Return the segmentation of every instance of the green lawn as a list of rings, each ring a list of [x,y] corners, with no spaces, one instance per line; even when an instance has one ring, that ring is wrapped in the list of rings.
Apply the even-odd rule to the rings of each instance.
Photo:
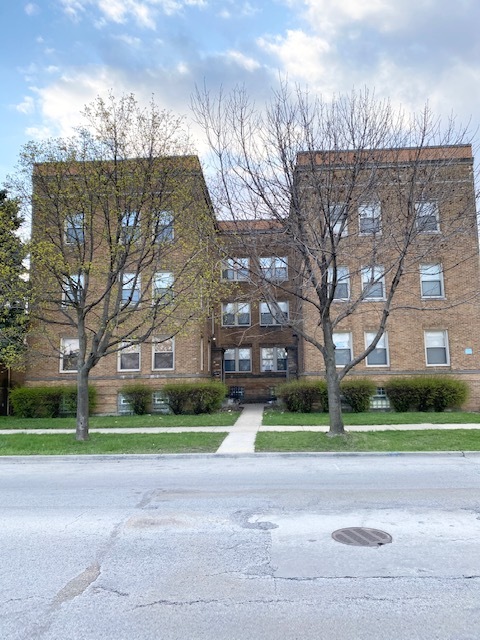
[[[407,424],[422,424],[427,423],[438,424],[453,423],[457,424],[474,423],[480,423],[480,413],[466,412],[408,412],[404,413],[388,412],[368,412],[364,413],[344,413],[343,416],[345,425],[384,425]],[[264,412],[263,425],[308,426],[321,426],[329,424],[329,413],[293,413],[277,410],[269,409]]]
[[[203,426],[232,426],[239,415],[239,411],[225,411],[212,414],[190,415],[147,415],[141,416],[137,415],[119,416],[94,416],[90,418],[89,425],[90,429],[95,428],[157,427],[180,427]],[[75,429],[75,417],[61,418],[21,418],[0,416],[0,429]]]
[[[354,432],[348,433],[344,436],[330,437],[321,432],[261,432],[256,435],[256,452],[389,452],[412,451],[480,451],[480,430],[457,429],[450,430],[381,431],[375,432]]]
[[[227,434],[223,433],[193,433],[163,434],[91,434],[89,440],[85,442],[77,442],[73,435],[65,434],[32,435],[26,434],[0,435],[0,455],[71,455],[94,454],[138,454],[191,453],[211,453],[216,451]]]

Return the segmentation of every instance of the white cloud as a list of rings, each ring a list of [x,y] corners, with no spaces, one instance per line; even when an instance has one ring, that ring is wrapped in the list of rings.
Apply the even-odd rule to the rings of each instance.
[[[27,3],[24,8],[25,12],[28,16],[32,16],[38,14],[40,10],[38,6],[34,3]]]
[[[29,96],[25,96],[22,102],[16,105],[15,107],[17,111],[23,114],[29,114],[33,113],[35,109],[35,105],[33,97]]]
[[[260,63],[252,58],[247,56],[242,53],[238,51],[231,50],[226,52],[226,57],[241,67],[250,72],[256,70],[260,68]]]

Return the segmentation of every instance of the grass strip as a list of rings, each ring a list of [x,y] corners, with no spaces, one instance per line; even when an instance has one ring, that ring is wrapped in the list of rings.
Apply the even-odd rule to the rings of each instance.
[[[170,427],[220,426],[232,426],[241,413],[237,411],[224,411],[212,414],[188,415],[165,415],[161,414],[149,415],[103,416],[92,416],[89,420],[89,428],[123,428]],[[0,416],[0,429],[75,429],[76,423],[75,417],[59,418],[21,418],[13,416]]]
[[[362,432],[350,432],[343,436],[331,437],[322,432],[261,432],[257,434],[255,449],[258,452],[389,452],[416,451],[480,451],[480,430],[464,429],[447,430],[382,431]]]
[[[358,425],[367,426],[371,425],[422,424],[426,423],[437,424],[451,424],[480,423],[480,413],[458,411],[460,412],[406,412],[402,413],[386,412],[344,413],[343,416],[345,425]],[[263,424],[277,426],[321,426],[329,424],[329,414],[321,412],[303,413],[294,413],[278,410],[265,410],[263,418]]]
[[[89,440],[84,442],[76,441],[73,435],[67,434],[32,435],[26,434],[12,434],[0,436],[0,455],[71,455],[94,454],[145,454],[182,453],[210,453],[216,451],[227,434],[223,433],[191,433],[163,434],[91,434]]]

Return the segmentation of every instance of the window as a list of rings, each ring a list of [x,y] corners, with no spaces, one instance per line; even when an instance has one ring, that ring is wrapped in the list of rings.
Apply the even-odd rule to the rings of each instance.
[[[232,303],[226,303],[222,304],[222,326],[250,326],[250,303],[234,302]]]
[[[63,306],[78,305],[84,284],[84,278],[83,274],[72,274],[64,280],[62,295],[62,302]]]
[[[170,242],[174,241],[174,217],[172,211],[160,211],[155,215],[154,232],[155,241],[159,243]]]
[[[388,346],[387,335],[383,333],[376,346],[371,353],[367,356],[366,361],[367,366],[389,366],[389,361]],[[376,332],[365,332],[365,345],[367,349],[375,339]]]
[[[449,365],[448,340],[447,331],[425,331],[424,338],[425,338],[426,360],[427,366],[445,365]]]
[[[264,279],[271,281],[284,281],[288,279],[287,257],[261,257],[259,261],[261,274]]]
[[[132,344],[128,342],[122,342],[118,357],[118,371],[136,371],[140,370],[140,344]]]
[[[385,284],[384,271],[382,266],[373,266],[371,267],[364,267],[361,271],[362,284],[363,298],[369,300],[383,300],[385,296]]]
[[[127,244],[138,240],[139,236],[139,230],[138,226],[139,220],[139,213],[136,211],[126,211],[122,217],[121,224],[121,231],[120,240],[123,244]]]
[[[154,391],[152,394],[152,413],[158,413],[167,414],[171,413],[170,407],[168,403],[168,400],[165,394],[161,391]]]
[[[439,216],[438,205],[436,202],[428,201],[415,202],[416,227],[418,231],[425,232],[439,232]]]
[[[174,338],[168,337],[159,337],[154,340],[152,346],[152,369],[157,370],[170,370],[174,369]]]
[[[349,363],[352,358],[352,342],[350,333],[333,333],[333,339],[335,347],[335,361],[337,366],[343,366]]]
[[[333,233],[338,236],[343,235],[347,235],[347,220],[348,210],[346,204],[342,203],[336,203],[329,206],[329,225],[332,229]]]
[[[61,355],[60,356],[60,372],[76,372],[78,365],[79,340],[74,338],[62,338],[60,348]]]
[[[370,408],[374,410],[386,410],[390,409],[390,402],[387,396],[386,391],[384,387],[377,387],[375,394],[370,398]]]
[[[350,296],[350,280],[349,271],[348,267],[341,267],[337,267],[337,280],[333,296],[333,300],[348,300]],[[328,280],[331,286],[333,286],[334,276],[334,270],[331,266],[328,271]]]
[[[381,232],[381,208],[380,203],[374,203],[372,204],[366,204],[360,205],[358,209],[359,215],[359,230],[360,234],[373,234]]]
[[[225,372],[251,372],[251,348],[232,348],[230,349],[226,349],[224,355],[224,364]]]
[[[222,271],[222,279],[232,281],[244,281],[248,280],[249,266],[249,258],[228,258],[223,262]]]
[[[68,244],[84,244],[84,216],[83,212],[79,212],[67,216],[65,223],[65,242]]]
[[[261,371],[266,372],[285,372],[287,369],[287,350],[283,347],[278,347],[269,347],[261,348]]]
[[[444,298],[443,270],[441,264],[430,264],[428,265],[420,265],[421,293],[423,298]]]
[[[122,276],[122,304],[129,304],[131,303],[136,304],[140,301],[141,286],[140,285],[140,275],[133,273],[124,273]]]
[[[127,414],[132,414],[134,413],[133,408],[131,404],[127,399],[125,395],[119,393],[117,397],[117,401],[118,413],[126,415]]]
[[[174,294],[173,290],[174,280],[174,276],[172,272],[158,272],[154,274],[153,281],[153,298],[154,302],[162,306],[167,304],[173,300]]]
[[[278,302],[274,303],[260,302],[260,326],[280,325],[287,321],[289,316],[289,311],[288,302]]]

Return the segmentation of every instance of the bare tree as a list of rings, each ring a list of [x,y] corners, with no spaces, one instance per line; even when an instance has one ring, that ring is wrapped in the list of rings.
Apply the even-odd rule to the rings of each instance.
[[[215,221],[206,191],[198,158],[189,154],[190,148],[182,120],[168,112],[160,111],[153,101],[147,109],[140,108],[132,94],[116,99],[113,95],[106,101],[99,98],[84,109],[86,124],[70,139],[58,139],[28,144],[23,151],[16,186],[22,188],[33,173],[33,188],[24,192],[32,206],[33,224],[31,251],[33,302],[30,310],[34,319],[31,346],[51,354],[53,348],[61,359],[63,371],[77,371],[77,440],[88,439],[88,383],[90,371],[107,355],[121,351],[126,356],[140,344],[158,337],[171,338],[186,327],[191,320],[201,318],[207,311],[206,301],[213,287],[210,240],[215,230]],[[61,335],[73,336],[73,340],[58,340]]]
[[[210,188],[217,208],[238,227],[237,239],[253,257],[253,277],[282,322],[322,354],[327,384],[331,435],[344,433],[339,381],[381,344],[391,314],[407,309],[441,309],[470,300],[477,294],[478,283],[473,280],[470,292],[449,295],[448,303],[439,296],[426,296],[427,300],[397,294],[403,283],[418,274],[420,263],[434,271],[442,249],[442,270],[454,270],[462,262],[478,260],[471,157],[465,175],[454,176],[469,132],[457,128],[452,119],[444,129],[427,107],[418,115],[408,116],[393,109],[388,101],[379,101],[367,91],[336,97],[330,102],[284,82],[265,108],[258,108],[242,88],[214,97],[204,87],[193,96],[193,111],[207,138],[214,170]],[[269,221],[274,238],[281,236],[289,254],[290,283],[272,285],[272,277],[261,268],[262,246],[259,250],[243,230],[261,219]],[[338,343],[338,334],[353,315],[368,317],[370,342],[353,357],[351,349]],[[297,297],[302,313],[286,316],[275,302],[287,292]],[[445,246],[462,246],[462,254],[446,255]],[[449,213],[442,217],[441,233],[438,224],[438,210]],[[276,256],[281,261],[286,250]]]

